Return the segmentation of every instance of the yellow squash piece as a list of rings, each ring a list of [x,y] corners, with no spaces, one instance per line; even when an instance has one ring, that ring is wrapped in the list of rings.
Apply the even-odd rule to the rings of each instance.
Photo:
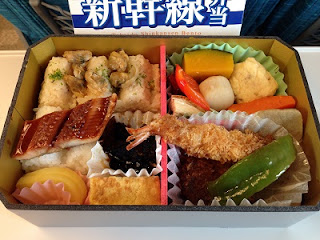
[[[43,183],[48,180],[52,180],[56,184],[61,182],[64,183],[64,190],[71,194],[71,201],[82,205],[87,195],[87,189],[86,185],[80,176],[75,172],[67,168],[52,167],[50,168],[45,168],[32,172],[26,174],[17,181],[16,187],[20,189],[26,187],[30,188],[35,182]]]
[[[223,76],[229,79],[233,71],[234,65],[233,59],[233,55],[230,53],[217,50],[198,50],[184,53],[183,63],[183,67],[186,73],[191,76],[196,80],[200,82],[201,81],[211,76]]]

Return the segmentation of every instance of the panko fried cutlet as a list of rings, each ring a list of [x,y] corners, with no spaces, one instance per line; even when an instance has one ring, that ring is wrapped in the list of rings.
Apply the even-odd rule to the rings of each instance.
[[[183,151],[180,156],[180,164],[178,175],[180,180],[179,185],[181,190],[182,198],[189,200],[195,205],[199,200],[203,200],[206,205],[210,204],[212,200],[207,188],[208,182],[216,180],[218,178],[230,168],[234,163],[230,162],[223,164],[217,161],[212,161],[207,159],[191,157],[186,154]]]
[[[272,141],[272,137],[270,136],[265,137],[248,130],[242,132],[236,129],[229,131],[225,128],[212,123],[200,124],[193,124],[186,121],[179,120],[174,116],[167,114],[158,119],[154,120],[151,124],[139,129],[127,129],[131,136],[126,140],[128,141],[135,140],[127,146],[128,151],[152,135],[159,135],[164,138],[167,142],[178,146],[185,150],[188,155],[200,158],[205,158],[219,161],[222,163],[229,161],[236,162],[256,150]]]

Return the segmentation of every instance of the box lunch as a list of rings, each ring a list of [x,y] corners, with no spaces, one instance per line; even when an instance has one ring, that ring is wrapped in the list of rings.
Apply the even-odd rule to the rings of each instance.
[[[30,47],[27,51],[1,139],[0,180],[1,200],[8,209],[37,225],[44,226],[166,226],[279,227],[288,226],[318,211],[320,198],[319,187],[319,124],[308,86],[298,54],[293,48],[276,38],[218,37],[205,37],[67,36],[51,36]]]

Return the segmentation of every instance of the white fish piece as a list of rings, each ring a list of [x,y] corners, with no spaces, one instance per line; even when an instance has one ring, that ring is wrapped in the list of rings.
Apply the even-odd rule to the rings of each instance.
[[[156,64],[150,64],[150,62],[141,55],[135,56],[129,56],[129,62],[128,71],[130,78],[125,82],[121,86],[118,100],[115,112],[120,112],[140,110],[143,112],[151,111],[154,112],[160,112],[160,79],[159,66]]]
[[[39,96],[39,103],[38,107],[40,108],[44,106],[58,107],[64,110],[73,108],[77,104],[71,93],[68,87],[63,79],[64,75],[72,73],[71,65],[66,58],[60,57],[53,57],[49,62],[48,66],[45,72],[44,79]]]

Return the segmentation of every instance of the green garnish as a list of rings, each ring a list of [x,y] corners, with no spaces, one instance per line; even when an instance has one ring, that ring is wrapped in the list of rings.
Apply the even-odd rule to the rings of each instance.
[[[102,69],[102,77],[106,79],[109,79],[108,73],[108,69],[104,69],[106,68]]]
[[[139,74],[135,81],[136,81],[136,83],[140,85],[142,88],[142,84],[141,80],[146,78],[148,76],[145,74]]]
[[[55,73],[49,74],[49,77],[52,81],[53,82],[57,80],[62,80],[62,79],[64,75],[61,71],[60,69],[57,69],[53,72]]]
[[[141,88],[142,86],[142,84],[140,76],[138,76],[135,81],[136,83],[140,85]]]
[[[86,62],[84,56],[79,56],[79,60],[80,64],[82,64]]]
[[[98,75],[100,75],[98,72],[101,71],[101,77],[102,75],[103,80],[100,81],[103,82],[106,80],[109,80],[109,70],[107,68],[103,68],[103,67],[102,63],[100,66],[95,68],[95,73]]]
[[[149,82],[148,80],[148,85],[151,90],[153,90],[155,86],[154,80],[152,78]]]
[[[131,73],[133,69],[133,65],[131,63],[128,67],[128,73],[130,74]]]

